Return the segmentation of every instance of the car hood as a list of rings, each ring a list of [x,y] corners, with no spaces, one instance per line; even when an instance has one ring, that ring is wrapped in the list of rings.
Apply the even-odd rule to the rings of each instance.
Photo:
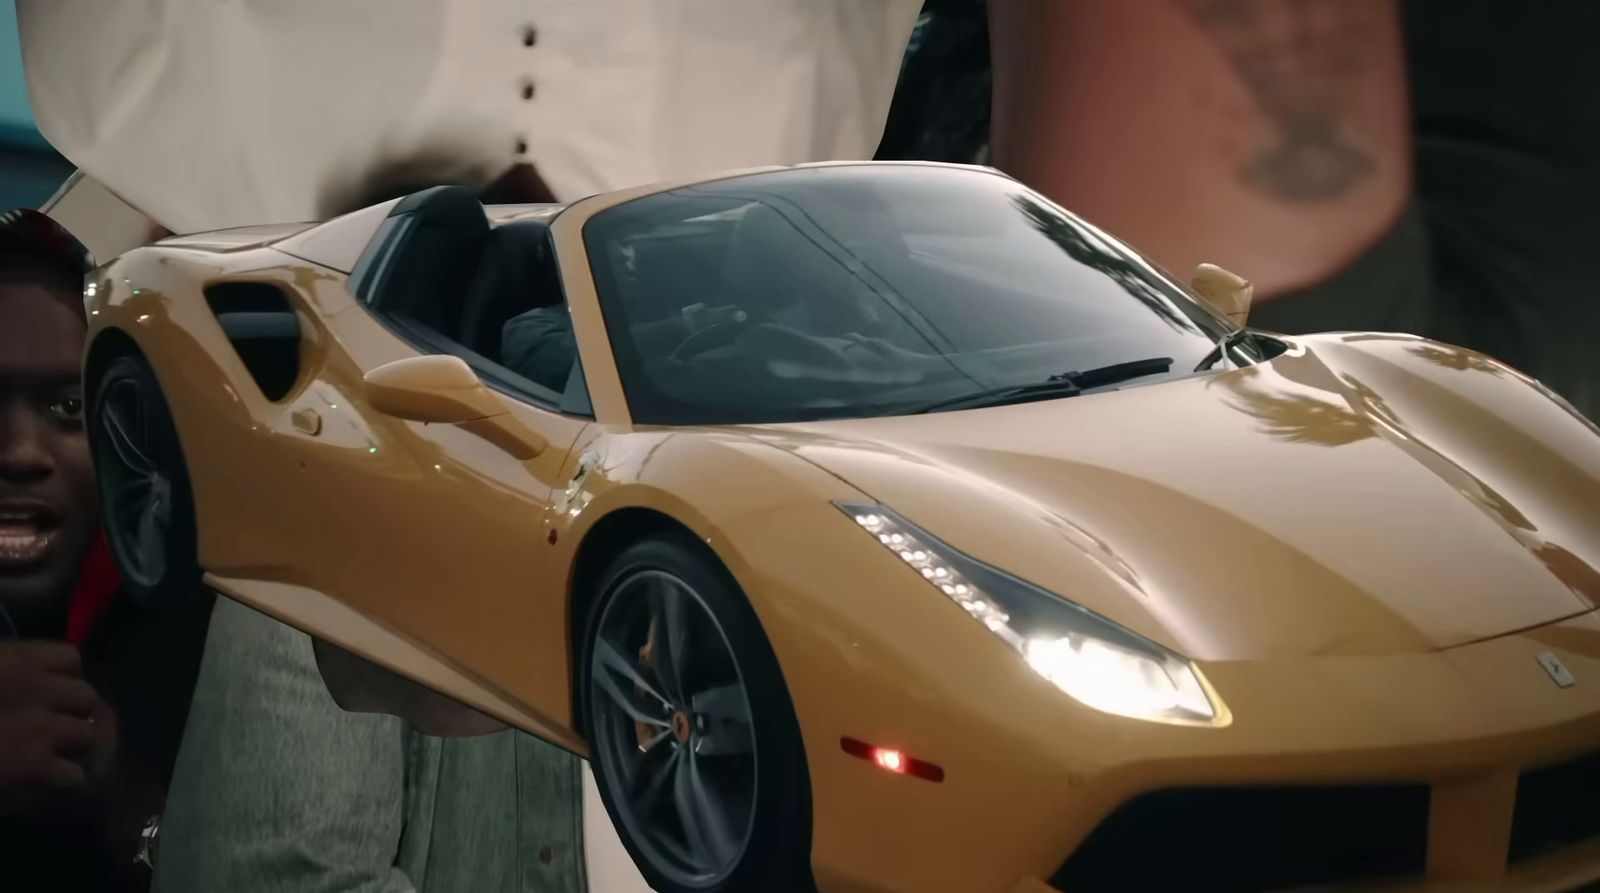
[[[1289,351],[1256,367],[1057,400],[969,411],[762,427],[754,435],[827,469],[960,550],[1040,585],[1199,660],[1233,660],[1441,649],[1536,626],[1593,609],[1600,597],[1600,433],[1525,377],[1478,354],[1406,336],[1342,335],[1289,340]]]

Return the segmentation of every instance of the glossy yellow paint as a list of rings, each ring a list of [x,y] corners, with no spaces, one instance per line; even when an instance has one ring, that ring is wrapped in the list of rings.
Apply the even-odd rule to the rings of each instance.
[[[490,391],[473,392],[548,445],[530,458],[460,426],[394,418],[373,406],[373,371],[419,354],[349,297],[342,272],[263,246],[169,246],[132,252],[102,270],[91,306],[90,371],[124,335],[149,357],[172,405],[195,487],[202,564],[222,591],[570,749],[585,751],[573,724],[570,619],[585,594],[572,589],[582,543],[619,511],[666,514],[707,542],[749,597],[781,661],[804,735],[814,799],[814,868],[827,893],[1032,893],[1103,818],[1134,795],[1172,785],[1416,781],[1436,788],[1428,873],[1392,889],[1563,889],[1600,876],[1600,843],[1584,844],[1509,868],[1495,855],[1509,825],[1506,780],[1520,770],[1600,750],[1600,441],[1595,430],[1514,371],[1469,351],[1405,336],[1345,335],[1290,339],[1288,352],[1258,367],[1051,402],[910,417],[713,429],[632,426],[580,238],[589,215],[654,188],[579,201],[552,225],[595,418],[565,417]],[[1067,698],[873,541],[830,503],[878,500],[953,545],[1193,658],[1232,713],[1219,727],[1181,727],[1108,716]],[[201,298],[204,285],[233,279],[281,284],[299,311],[305,373],[285,400],[270,402],[257,391]],[[839,749],[844,735],[896,748],[947,770],[938,785],[883,772]],[[292,237],[302,256],[318,243],[351,258],[352,233],[310,230]],[[1557,688],[1535,658],[1556,653],[1580,683]]]

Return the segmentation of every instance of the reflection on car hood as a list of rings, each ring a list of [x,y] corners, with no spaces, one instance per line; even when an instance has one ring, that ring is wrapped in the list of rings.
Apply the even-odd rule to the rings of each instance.
[[[755,435],[828,469],[952,544],[1197,658],[1218,660],[1326,654],[1386,653],[1443,648],[1535,626],[1593,609],[1600,594],[1600,436],[1522,376],[1474,353],[1405,336],[1343,335],[1298,339],[1287,353],[1258,367],[1068,399],[948,414],[763,427]]]

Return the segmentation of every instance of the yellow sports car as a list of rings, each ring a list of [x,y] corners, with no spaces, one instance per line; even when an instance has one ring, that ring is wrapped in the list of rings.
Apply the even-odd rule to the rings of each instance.
[[[1600,875],[1600,436],[1539,383],[1480,354],[1400,334],[1276,336],[1243,328],[1249,284],[1212,266],[1183,286],[1114,239],[994,170],[946,165],[844,163],[753,171],[596,196],[565,206],[483,207],[465,188],[435,188],[317,225],[260,227],[169,239],[110,262],[88,284],[90,423],[112,548],[132,586],[148,593],[193,579],[591,760],[607,807],[641,872],[660,891],[883,893],[1297,889],[1317,887],[1571,889]]]

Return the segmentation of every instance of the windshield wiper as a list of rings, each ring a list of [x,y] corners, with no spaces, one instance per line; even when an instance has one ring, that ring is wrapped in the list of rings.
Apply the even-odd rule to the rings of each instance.
[[[1198,372],[1207,370],[1222,360],[1228,351],[1236,347],[1252,334],[1250,330],[1245,328],[1239,328],[1225,335],[1217,341],[1213,348],[1195,367],[1193,371]]]
[[[915,405],[900,411],[900,414],[920,414],[928,412],[997,406],[1042,399],[1076,396],[1084,391],[1168,371],[1174,360],[1168,356],[1123,362],[1081,371],[1059,373],[1037,383],[999,387]]]

